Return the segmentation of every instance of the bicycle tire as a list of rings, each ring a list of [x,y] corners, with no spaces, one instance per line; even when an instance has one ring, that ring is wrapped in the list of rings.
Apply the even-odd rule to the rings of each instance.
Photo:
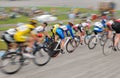
[[[20,59],[24,57],[22,55],[15,52],[9,52],[5,54],[1,59],[2,60],[2,63],[3,64],[1,70],[3,73],[5,73],[5,74],[14,74],[17,73],[22,68],[22,65],[24,63],[20,62]],[[10,70],[4,68],[11,63],[12,66],[12,68],[11,67],[7,67],[10,68]],[[19,57],[18,60],[16,60],[16,57]],[[17,68],[15,68],[15,65],[18,65]],[[11,61],[13,61],[11,62]],[[7,61],[6,60],[7,60]],[[7,62],[7,63],[6,63]],[[5,64],[4,63],[5,63]]]
[[[74,51],[76,47],[77,43],[74,39],[70,39],[66,45],[66,51],[69,53],[75,52]],[[69,49],[69,44],[71,47]]]
[[[55,51],[54,49],[55,49],[58,44],[58,42],[52,42],[49,47],[49,54],[51,57],[55,57],[58,56],[59,52],[60,54],[60,48],[61,48],[59,43],[59,46],[56,48],[59,49]]]
[[[91,36],[89,34],[87,37],[87,34],[84,38],[84,42],[87,46],[89,41],[89,40]]]
[[[107,56],[108,55],[112,53],[113,49],[113,43],[109,38],[108,41],[107,39],[102,47],[102,51],[103,55]]]
[[[117,47],[118,51],[120,51],[120,42],[118,42]]]
[[[44,51],[43,48],[41,49],[40,50],[33,53],[34,56],[35,54],[35,58],[33,60],[34,64],[36,64],[38,66],[43,66],[47,64],[50,60],[51,58],[49,54],[49,53]]]
[[[76,47],[78,47],[80,43],[80,41],[81,41],[79,36],[75,36],[75,38],[74,38],[76,41]]]
[[[45,48],[42,49],[46,52],[49,52],[49,48],[48,50],[49,44],[46,42],[42,43],[44,44]]]
[[[106,41],[108,38],[107,39],[107,34],[104,34],[101,36],[100,43],[102,47]]]
[[[90,49],[94,49],[95,48],[97,43],[97,39],[96,36],[92,36],[88,42],[88,48]],[[93,46],[92,46],[89,44],[93,44]],[[94,41],[94,39],[95,39],[95,40]],[[92,42],[92,40],[93,40],[93,41]]]

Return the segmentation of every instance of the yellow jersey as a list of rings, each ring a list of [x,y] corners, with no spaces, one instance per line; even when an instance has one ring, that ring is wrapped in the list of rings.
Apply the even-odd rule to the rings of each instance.
[[[56,29],[60,27],[60,25],[59,24],[55,24],[54,26],[53,24],[53,29],[52,30],[55,35],[56,33]]]
[[[30,33],[35,27],[35,26],[28,24],[24,25],[21,26],[16,28],[17,32],[15,33],[14,38],[16,42],[25,42],[27,37],[27,34],[31,34]]]

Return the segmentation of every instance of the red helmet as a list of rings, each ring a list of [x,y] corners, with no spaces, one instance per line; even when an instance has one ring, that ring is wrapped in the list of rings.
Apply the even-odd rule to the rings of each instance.
[[[38,37],[42,37],[43,35],[40,33],[37,34]]]

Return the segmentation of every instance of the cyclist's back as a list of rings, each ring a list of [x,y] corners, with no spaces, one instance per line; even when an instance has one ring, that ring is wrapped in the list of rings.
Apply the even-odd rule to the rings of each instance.
[[[17,42],[22,42],[26,41],[26,35],[28,35],[35,27],[35,26],[28,24],[26,24],[22,26],[16,28],[17,32],[15,33],[14,38]]]

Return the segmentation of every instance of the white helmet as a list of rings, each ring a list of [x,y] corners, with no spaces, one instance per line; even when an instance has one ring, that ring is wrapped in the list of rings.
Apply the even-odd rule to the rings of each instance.
[[[24,25],[24,23],[17,23],[16,27],[18,27]]]

